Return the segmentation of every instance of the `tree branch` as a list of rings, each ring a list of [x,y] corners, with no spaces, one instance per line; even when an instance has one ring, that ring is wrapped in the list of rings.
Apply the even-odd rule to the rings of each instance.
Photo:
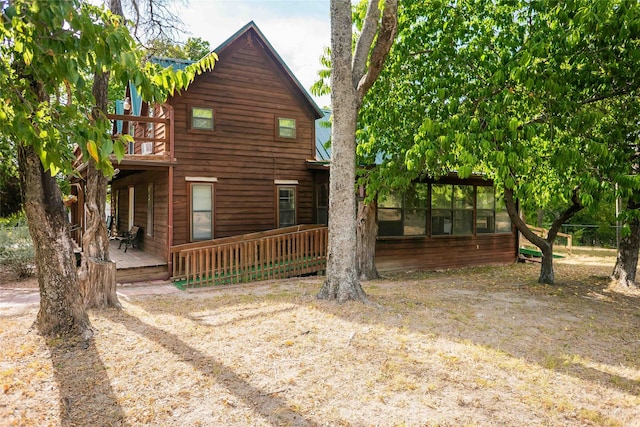
[[[356,88],[358,83],[366,71],[368,57],[375,37],[378,29],[378,23],[380,15],[380,10],[378,7],[378,1],[374,0],[369,0],[361,34],[357,41],[352,61],[352,76],[354,88]]]
[[[548,244],[544,239],[533,232],[522,219],[518,214],[516,204],[514,198],[514,194],[513,189],[504,188],[504,199],[507,210],[512,223],[523,236],[537,247],[541,249]]]
[[[548,232],[546,240],[549,244],[553,243],[563,223],[564,223],[578,212],[584,208],[584,207],[579,198],[579,187],[573,188],[572,197],[572,205],[559,215],[553,222]]]
[[[367,72],[360,80],[357,87],[357,107],[359,108],[365,95],[377,78],[381,71],[390,49],[394,41],[397,30],[397,8],[398,10],[397,0],[385,0],[385,5],[381,24],[375,44],[370,58]]]

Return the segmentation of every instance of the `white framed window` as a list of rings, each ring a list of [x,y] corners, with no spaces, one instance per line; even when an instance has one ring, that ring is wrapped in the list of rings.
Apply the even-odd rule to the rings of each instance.
[[[127,231],[131,229],[132,228],[134,224],[135,214],[135,187],[132,186],[128,188],[128,227]]]
[[[214,184],[210,182],[189,182],[190,208],[190,240],[194,241],[209,240],[213,239],[214,234],[213,229],[214,195]]]
[[[202,130],[214,130],[214,114],[212,108],[198,107],[191,107],[191,129]]]
[[[282,228],[292,226],[296,224],[296,186],[290,185],[277,185],[277,208],[278,206],[277,214],[278,228]]]
[[[279,117],[277,120],[278,130],[278,137],[283,138],[287,138],[292,139],[296,138],[296,120],[291,118],[283,118]]]
[[[146,235],[151,237],[153,236],[154,216],[154,183],[149,183],[147,187],[147,216]]]

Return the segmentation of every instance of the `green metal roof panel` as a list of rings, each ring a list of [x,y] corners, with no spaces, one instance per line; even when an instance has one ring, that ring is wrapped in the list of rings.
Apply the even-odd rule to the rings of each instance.
[[[191,60],[173,58],[163,57],[150,57],[150,62],[157,64],[164,68],[171,67],[175,70],[183,70],[189,65],[190,65],[196,62]]]
[[[316,141],[316,161],[329,161],[331,158],[331,150],[329,146],[331,135],[331,128],[330,124],[331,112],[330,110],[322,110],[325,116],[315,121]]]

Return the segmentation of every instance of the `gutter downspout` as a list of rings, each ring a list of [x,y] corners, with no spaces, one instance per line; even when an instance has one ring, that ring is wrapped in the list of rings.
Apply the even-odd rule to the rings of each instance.
[[[169,153],[170,163],[168,173],[168,237],[167,241],[168,245],[167,250],[167,258],[169,279],[173,274],[173,263],[171,251],[173,244],[173,233],[174,223],[173,225],[174,217],[173,213],[174,183],[174,167],[173,165],[175,161],[174,152],[175,147],[174,140],[174,108],[169,104],[165,104],[168,106],[169,118]]]

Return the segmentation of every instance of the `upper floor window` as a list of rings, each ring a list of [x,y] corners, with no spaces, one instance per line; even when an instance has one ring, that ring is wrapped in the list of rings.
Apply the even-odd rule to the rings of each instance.
[[[289,118],[278,118],[278,136],[282,138],[296,138],[296,120]]]
[[[201,130],[214,130],[214,117],[212,108],[192,107],[191,112],[191,128]]]

